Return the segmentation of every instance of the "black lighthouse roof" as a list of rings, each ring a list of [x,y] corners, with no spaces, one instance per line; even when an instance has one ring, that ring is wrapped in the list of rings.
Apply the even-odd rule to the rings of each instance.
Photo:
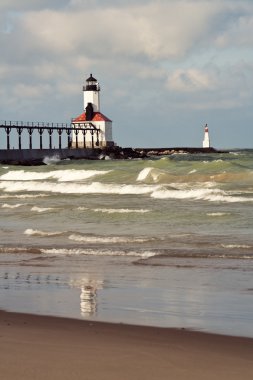
[[[87,82],[97,82],[97,78],[96,80],[92,75],[91,73],[90,76],[86,81]]]

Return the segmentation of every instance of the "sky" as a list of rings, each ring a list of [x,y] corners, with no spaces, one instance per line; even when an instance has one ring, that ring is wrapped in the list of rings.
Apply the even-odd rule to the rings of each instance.
[[[91,73],[99,81],[101,88],[101,112],[113,120],[113,138],[118,145],[124,147],[201,147],[204,136],[204,125],[208,123],[212,147],[217,148],[253,148],[253,0],[248,0],[21,0],[0,0],[0,120],[67,122],[83,112],[83,98],[82,87]]]

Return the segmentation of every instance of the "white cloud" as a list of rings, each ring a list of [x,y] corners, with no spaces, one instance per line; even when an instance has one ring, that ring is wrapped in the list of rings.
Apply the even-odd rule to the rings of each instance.
[[[169,76],[167,84],[168,88],[175,91],[184,92],[193,92],[206,90],[210,90],[214,89],[216,82],[215,78],[210,74],[200,70],[196,69],[191,69],[183,70],[177,69]]]
[[[115,109],[124,108],[125,112],[134,109],[136,114],[152,106],[155,117],[159,125],[159,109],[170,106],[174,109],[197,110],[230,109],[248,107],[253,101],[251,90],[253,86],[252,72],[253,66],[253,2],[249,0],[110,0],[106,1],[96,0],[2,0],[0,6],[2,28],[0,34],[1,59],[0,70],[1,87],[0,96],[0,111],[5,114],[33,112],[38,118],[43,107],[48,118],[61,119],[63,112],[69,118],[78,113],[82,103],[81,87],[86,76],[91,72],[100,80],[103,90],[110,96],[101,99],[101,104],[109,107],[109,115],[113,120]]]
[[[20,27],[24,34],[33,37],[30,42],[32,47],[38,47],[50,51],[54,54],[68,53],[73,54],[81,50],[91,55],[102,57],[107,55],[138,56],[145,56],[149,59],[154,60],[182,57],[208,33],[210,20],[217,14],[220,8],[209,3],[183,2],[163,3],[152,2],[149,4],[120,7],[121,8],[111,7],[103,9],[92,8],[72,11],[64,9],[60,12],[55,10],[44,10],[37,12],[27,12],[23,17]]]

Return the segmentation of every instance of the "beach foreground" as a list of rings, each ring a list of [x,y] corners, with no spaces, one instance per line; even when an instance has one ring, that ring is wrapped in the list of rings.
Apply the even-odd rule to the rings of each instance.
[[[136,326],[95,322],[5,312],[0,310],[0,338],[1,342],[0,367],[1,378],[5,380],[21,379],[55,379],[87,379],[91,380],[138,379],[185,379],[189,380],[208,379],[236,379],[240,378],[245,380],[253,378],[253,339],[210,334],[185,330]]]

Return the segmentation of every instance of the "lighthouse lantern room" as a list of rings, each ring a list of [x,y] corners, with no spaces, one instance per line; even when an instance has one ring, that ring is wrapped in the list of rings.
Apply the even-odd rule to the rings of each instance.
[[[86,79],[86,83],[83,87],[84,105],[84,112],[80,115],[72,120],[73,131],[72,134],[72,139],[71,148],[87,148],[115,146],[112,137],[112,122],[110,119],[100,112],[100,88],[99,84],[91,73],[90,76]],[[81,128],[82,130],[75,131],[75,128]]]

